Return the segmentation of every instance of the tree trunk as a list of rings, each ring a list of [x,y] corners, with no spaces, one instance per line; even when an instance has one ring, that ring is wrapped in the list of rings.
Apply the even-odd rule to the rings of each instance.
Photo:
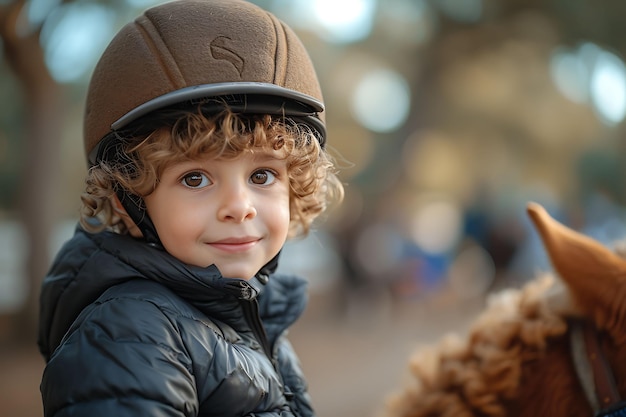
[[[18,34],[17,17],[24,5],[24,1],[18,1],[0,8],[0,34],[4,43],[5,58],[15,74],[23,91],[25,100],[26,123],[22,132],[22,159],[19,189],[21,193],[18,206],[20,219],[26,232],[27,244],[26,264],[24,269],[27,282],[28,294],[26,301],[14,319],[14,340],[26,343],[35,343],[38,319],[38,300],[41,281],[49,266],[50,260],[49,246],[51,234],[58,218],[58,210],[60,158],[60,147],[64,113],[64,101],[61,87],[52,79],[44,60],[44,54],[39,42],[39,31],[34,31],[27,34]]]

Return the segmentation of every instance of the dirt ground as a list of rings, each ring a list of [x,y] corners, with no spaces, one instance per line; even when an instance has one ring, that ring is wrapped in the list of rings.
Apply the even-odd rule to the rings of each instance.
[[[398,387],[406,375],[408,358],[417,345],[433,342],[444,334],[453,331],[464,332],[472,319],[480,309],[482,301],[460,303],[452,298],[440,297],[427,301],[410,301],[392,302],[384,297],[371,297],[349,302],[337,302],[320,295],[314,297],[306,313],[291,331],[290,338],[300,357],[309,385],[318,417],[376,417],[382,409],[386,397]],[[5,348],[0,351],[0,417],[38,417],[43,416],[38,387],[43,365],[43,361],[34,347],[20,350]]]

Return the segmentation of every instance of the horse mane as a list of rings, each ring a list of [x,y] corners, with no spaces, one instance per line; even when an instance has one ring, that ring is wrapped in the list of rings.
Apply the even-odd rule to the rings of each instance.
[[[520,390],[523,367],[529,362],[539,359],[545,354],[549,339],[564,335],[567,331],[567,321],[553,309],[548,301],[550,292],[554,289],[556,279],[547,273],[527,283],[521,289],[510,289],[490,295],[486,308],[477,318],[469,329],[465,339],[453,333],[445,337],[435,346],[419,348],[409,361],[409,381],[400,392],[390,396],[386,409],[387,416],[418,417],[447,416],[464,417],[478,416],[485,417],[502,417],[506,415],[506,404],[514,400]]]

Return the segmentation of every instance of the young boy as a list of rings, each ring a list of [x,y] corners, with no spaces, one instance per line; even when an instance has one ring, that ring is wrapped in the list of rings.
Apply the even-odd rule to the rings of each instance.
[[[303,279],[275,274],[280,251],[287,238],[308,232],[313,220],[343,194],[331,160],[324,149],[325,133],[321,92],[311,61],[296,35],[274,16],[243,0],[179,0],[151,8],[117,33],[97,64],[89,87],[85,117],[85,148],[90,167],[82,200],[81,226],[57,257],[42,287],[39,347],[47,362],[41,385],[45,416],[313,416],[302,369],[284,333],[305,308],[306,288]]]

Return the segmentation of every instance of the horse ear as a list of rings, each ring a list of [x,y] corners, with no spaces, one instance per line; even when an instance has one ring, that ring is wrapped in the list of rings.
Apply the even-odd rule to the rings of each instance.
[[[611,323],[622,323],[626,317],[617,317],[624,315],[626,299],[626,260],[621,257],[595,240],[563,225],[551,217],[543,207],[535,203],[528,203],[527,208],[528,215],[539,233],[554,268],[560,277],[570,290],[572,297],[579,308],[593,319],[598,327],[610,331],[616,332],[622,330],[606,328]]]

